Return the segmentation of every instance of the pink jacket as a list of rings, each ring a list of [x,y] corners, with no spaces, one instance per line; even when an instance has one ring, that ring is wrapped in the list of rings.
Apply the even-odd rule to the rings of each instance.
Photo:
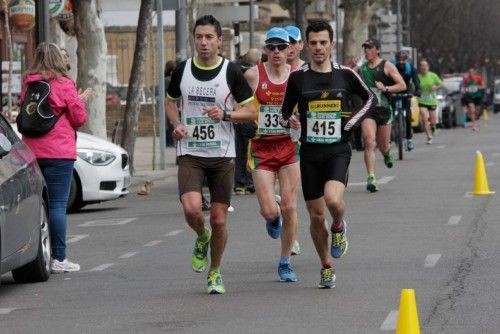
[[[35,138],[30,138],[23,135],[23,140],[30,148],[38,159],[44,158],[59,159],[67,159],[76,160],[76,129],[84,125],[88,118],[85,103],[79,96],[74,82],[68,76],[62,76],[58,79],[49,80],[51,91],[48,100],[53,112],[58,115],[61,114],[60,118],[50,132],[41,137]],[[25,95],[27,83],[43,79],[41,74],[30,74],[24,77],[20,103],[21,105]]]

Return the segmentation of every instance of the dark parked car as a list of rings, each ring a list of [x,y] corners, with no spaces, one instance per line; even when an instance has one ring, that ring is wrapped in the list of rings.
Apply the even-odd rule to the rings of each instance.
[[[18,137],[3,116],[0,115],[0,262],[0,275],[11,271],[15,282],[34,282],[45,281],[49,278],[51,254],[47,205],[47,190],[46,185],[33,153]]]

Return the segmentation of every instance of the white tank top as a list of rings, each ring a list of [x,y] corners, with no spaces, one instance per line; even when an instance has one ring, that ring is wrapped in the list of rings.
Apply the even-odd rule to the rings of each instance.
[[[195,78],[191,70],[192,58],[187,60],[183,73],[180,85],[180,89],[182,94],[182,108],[181,115],[183,124],[187,127],[188,135],[180,141],[180,145],[177,146],[177,156],[190,155],[204,157],[235,157],[234,128],[231,122],[213,120],[202,113],[202,108],[216,105],[221,109],[231,113],[234,110],[235,102],[228,85],[226,76],[228,64],[228,60],[223,58],[223,64],[221,69],[217,76],[213,79],[208,81],[201,81]]]

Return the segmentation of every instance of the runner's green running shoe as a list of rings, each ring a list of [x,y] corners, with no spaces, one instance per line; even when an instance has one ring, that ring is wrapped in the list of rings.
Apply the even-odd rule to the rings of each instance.
[[[300,245],[298,241],[296,240],[295,239],[292,250],[291,255],[300,255],[301,253]]]
[[[223,282],[222,277],[219,270],[215,270],[210,270],[208,273],[207,280],[208,294],[224,294],[226,291]]]
[[[367,178],[367,183],[366,190],[373,193],[378,191],[378,188],[376,184],[376,178],[374,174],[369,174]]]
[[[332,268],[322,268],[321,271],[321,278],[320,282],[318,286],[319,288],[326,289],[335,288],[336,284],[336,277],[334,273],[334,269]]]
[[[191,259],[192,267],[195,272],[203,272],[206,268],[208,264],[208,256],[207,256],[209,244],[210,243],[211,231],[205,228],[205,232],[200,236],[197,237],[193,250]]]
[[[341,258],[347,252],[348,246],[348,242],[346,236],[346,223],[345,221],[343,222],[344,226],[343,231],[339,232],[334,232],[332,229],[331,246],[331,254],[333,258]]]
[[[394,164],[394,157],[391,152],[392,151],[390,151],[385,154],[383,154],[384,160],[384,164],[385,164],[387,168],[392,168]]]

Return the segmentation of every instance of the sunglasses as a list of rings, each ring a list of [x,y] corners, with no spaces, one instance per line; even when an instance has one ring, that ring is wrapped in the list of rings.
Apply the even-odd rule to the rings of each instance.
[[[280,51],[282,51],[288,48],[289,44],[283,43],[279,43],[281,44],[266,44],[265,46],[268,50],[273,52],[274,51],[277,49]]]
[[[290,44],[294,45],[300,42],[292,38],[288,38],[290,39]]]

